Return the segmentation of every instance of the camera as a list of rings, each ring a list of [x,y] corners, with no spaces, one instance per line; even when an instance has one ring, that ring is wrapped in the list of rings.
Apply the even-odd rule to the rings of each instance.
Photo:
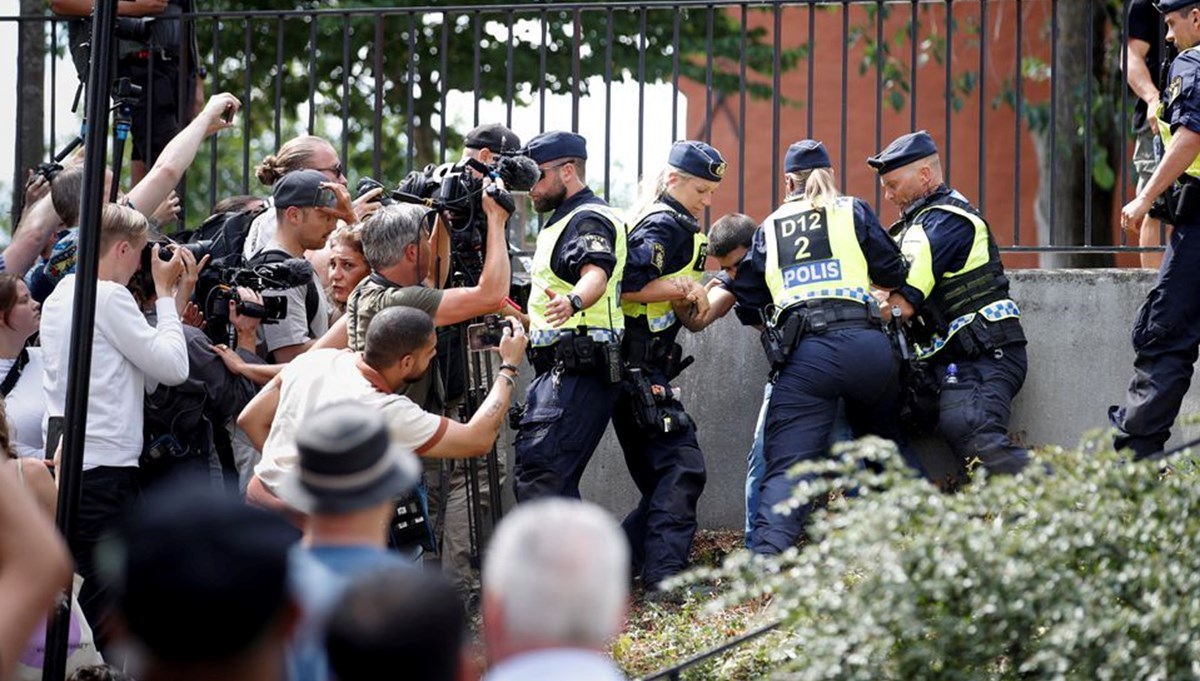
[[[260,319],[265,323],[274,323],[286,318],[288,313],[287,298],[279,295],[263,296],[263,305],[241,299],[237,291],[239,286],[260,293],[266,290],[283,290],[309,284],[312,278],[312,267],[302,259],[292,259],[272,264],[247,267],[238,262],[226,267],[222,258],[200,273],[196,296],[206,321],[205,331],[214,342],[236,345],[236,330],[230,322],[229,302],[234,301],[239,314]]]
[[[483,317],[483,322],[471,325],[467,327],[468,346],[471,351],[482,351],[498,347],[503,335],[503,329],[512,329],[512,323],[497,314],[488,314]]]
[[[115,32],[117,37],[124,40],[146,43],[150,42],[153,23],[156,17],[141,17],[137,18],[129,17],[119,17],[116,19]]]

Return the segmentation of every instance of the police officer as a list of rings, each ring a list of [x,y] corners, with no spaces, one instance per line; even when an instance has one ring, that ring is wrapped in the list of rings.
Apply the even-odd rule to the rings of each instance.
[[[894,402],[898,391],[897,368],[890,342],[882,328],[880,311],[869,291],[872,285],[888,290],[903,285],[907,267],[898,248],[883,229],[868,204],[856,198],[838,195],[828,154],[820,141],[804,140],[790,146],[784,160],[787,201],[765,220],[746,256],[751,266],[738,268],[737,289],[754,286],[769,292],[772,308],[768,321],[768,337],[784,356],[772,363],[777,372],[765,425],[765,471],[759,487],[759,499],[749,547],[758,554],[776,554],[793,545],[802,532],[809,511],[805,507],[785,516],[772,509],[790,498],[796,485],[787,472],[796,463],[827,455],[840,399],[845,399],[847,417],[856,436],[870,433],[898,439]],[[754,296],[738,295],[740,301]]]
[[[933,139],[924,131],[902,135],[867,163],[877,171],[886,199],[901,209],[901,219],[892,229],[911,268],[906,283],[889,296],[890,309],[909,321],[917,358],[927,361],[933,376],[943,377],[939,402],[939,430],[956,456],[968,465],[977,460],[991,473],[1016,474],[1028,463],[1027,451],[1010,441],[1007,429],[1012,400],[1024,382],[1027,366],[1024,335],[1017,305],[1012,301],[996,243],[985,220],[963,196],[945,185],[937,149]]]
[[[551,131],[530,139],[524,153],[538,164],[542,176],[529,192],[537,212],[551,213],[537,239],[529,304],[531,359],[536,372],[515,439],[514,491],[518,502],[549,496],[578,497],[580,478],[611,417],[621,386],[620,343],[624,324],[619,291],[626,255],[626,228],[622,217],[585,185],[586,140],[571,132]]]
[[[681,326],[671,304],[690,295],[707,302],[707,293],[699,282],[704,272],[707,242],[698,221],[725,174],[726,164],[719,151],[701,141],[678,141],[671,148],[666,167],[652,179],[645,207],[634,211],[637,221],[630,231],[628,257],[622,281],[622,307],[626,318],[623,352],[628,368],[623,389],[614,411],[613,422],[628,469],[642,495],[639,504],[622,522],[631,543],[635,567],[640,566],[643,584],[650,587],[686,568],[696,528],[696,504],[706,482],[705,462],[696,438],[696,426],[672,391],[670,382],[685,366],[680,345],[674,342]]]
[[[1110,407],[1109,417],[1118,430],[1114,446],[1132,449],[1136,457],[1142,458],[1161,453],[1190,383],[1200,338],[1200,244],[1194,241],[1194,230],[1200,229],[1200,84],[1196,84],[1200,66],[1200,3],[1195,0],[1161,0],[1156,4],[1167,26],[1167,39],[1181,51],[1172,64],[1156,117],[1165,152],[1156,170],[1134,199],[1122,208],[1122,226],[1130,229],[1141,223],[1156,198],[1171,188],[1168,204],[1172,204],[1175,228],[1172,232],[1157,283],[1140,309],[1133,330],[1133,343],[1136,354],[1134,372],[1124,407]]]

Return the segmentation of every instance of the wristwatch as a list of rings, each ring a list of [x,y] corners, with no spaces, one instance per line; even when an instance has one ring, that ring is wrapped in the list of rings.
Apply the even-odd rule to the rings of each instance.
[[[572,308],[573,313],[577,313],[583,310],[584,306],[581,297],[575,293],[569,293],[567,298]]]

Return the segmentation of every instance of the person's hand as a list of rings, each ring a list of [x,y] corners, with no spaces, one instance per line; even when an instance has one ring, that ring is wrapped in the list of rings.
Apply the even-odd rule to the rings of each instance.
[[[1132,200],[1123,207],[1121,213],[1121,228],[1134,232],[1140,229],[1141,224],[1144,218],[1148,213],[1151,206],[1152,202],[1140,195]]]
[[[1156,96],[1153,99],[1143,100],[1147,107],[1147,120],[1151,134],[1158,135],[1158,124],[1157,111],[1160,97]]]
[[[25,189],[24,207],[28,208],[41,199],[50,193],[51,186],[45,175],[30,170]]]
[[[508,315],[507,320],[511,325],[511,329],[507,327],[502,329],[502,336],[497,351],[503,363],[519,366],[524,358],[528,341],[524,327],[516,317]]]
[[[194,255],[189,249],[177,246],[174,251],[181,257],[182,269],[174,294],[177,301],[190,299],[195,289],[200,272],[208,263],[210,256],[206,254],[201,261],[197,262]]]
[[[168,298],[173,297],[175,287],[183,272],[183,253],[187,249],[175,248],[170,260],[163,261],[160,257],[161,245],[156,243],[152,247],[151,260],[151,273],[155,286],[156,294],[161,298]]]
[[[169,0],[125,0],[118,3],[118,14],[125,16],[138,17],[156,15],[160,14],[166,10],[169,4]]]
[[[546,306],[544,315],[547,322],[556,327],[560,326],[576,313],[575,312],[567,296],[563,295],[558,295],[548,289],[545,292],[550,296],[550,300]]]
[[[167,224],[174,222],[177,218],[180,211],[180,201],[175,190],[172,190],[170,194],[160,203],[151,216],[151,220],[160,227]]]
[[[347,187],[337,182],[323,182],[320,187],[332,190],[336,196],[337,202],[336,207],[328,207],[322,206],[317,208],[318,211],[344,221],[348,224],[354,224],[357,220],[356,216]]]
[[[224,344],[208,346],[220,358],[229,372],[242,376],[247,364],[237,352]]]
[[[710,305],[707,295],[708,291],[707,287],[693,280],[692,282],[693,286],[685,298],[686,303],[690,306],[693,311],[693,316],[700,318],[704,318],[708,313]]]
[[[378,200],[382,195],[384,191],[382,187],[376,187],[354,200],[352,204],[353,211],[358,221],[362,221],[367,217],[382,208],[382,203]]]
[[[203,314],[197,305],[190,300],[185,307],[181,317],[183,324],[203,330],[206,324]]]
[[[201,117],[207,124],[206,135],[211,135],[216,132],[234,126],[233,119],[242,106],[241,102],[233,95],[229,93],[219,93],[210,98],[201,113]]]
[[[486,215],[489,219],[489,225],[491,222],[491,218],[498,218],[500,222],[505,222],[511,213],[506,209],[487,191],[487,187],[493,184],[501,191],[506,190],[502,180],[498,178],[487,185],[482,193],[482,206]]]
[[[230,322],[237,330],[240,337],[243,333],[253,335],[262,321],[258,318],[241,314],[237,309],[237,301],[230,299],[229,304],[229,314]],[[259,305],[265,304],[260,293],[245,287],[237,287],[238,298],[242,301]]]

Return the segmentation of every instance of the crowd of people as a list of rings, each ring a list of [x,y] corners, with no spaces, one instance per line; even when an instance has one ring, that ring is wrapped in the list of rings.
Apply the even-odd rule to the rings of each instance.
[[[502,124],[481,125],[466,136],[462,171],[478,184],[479,221],[467,242],[449,209],[384,201],[381,187],[350,195],[344,163],[328,140],[305,135],[286,142],[255,169],[265,196],[229,197],[200,228],[215,240],[188,244],[162,236],[179,207],[173,191],[204,140],[233,124],[242,102],[222,92],[153,152],[143,176],[101,209],[96,307],[78,518],[67,544],[52,527],[70,380],[83,169],[77,157],[56,173],[32,175],[13,241],[0,257],[0,602],[0,676],[38,677],[46,641],[37,623],[60,596],[72,622],[69,667],[83,678],[136,677],[360,679],[390,667],[423,679],[621,678],[605,647],[621,626],[631,588],[658,602],[681,599],[663,583],[688,568],[706,476],[705,455],[675,379],[688,365],[678,334],[702,332],[730,312],[759,335],[769,369],[746,477],[746,546],[757,554],[778,554],[802,542],[812,506],[781,512],[796,485],[794,464],[828,457],[833,442],[870,434],[895,441],[905,463],[939,489],[958,490],[979,467],[994,475],[1020,474],[1031,455],[1007,435],[1011,404],[1026,378],[1026,339],[995,240],[981,211],[944,181],[937,144],[924,130],[902,135],[866,161],[901,219],[886,230],[866,201],[840,193],[830,157],[820,140],[798,140],[782,156],[784,201],[764,218],[724,214],[706,231],[701,222],[729,167],[719,149],[696,139],[673,143],[664,169],[644,179],[637,202],[624,212],[593,193],[587,182],[587,139],[569,131],[545,131],[524,143]],[[1112,413],[1119,440],[1144,458],[1161,452],[1187,381],[1159,385],[1155,378],[1195,362],[1196,342],[1141,330],[1130,402]],[[509,421],[513,430],[511,488],[516,503],[492,536],[482,564],[482,647],[468,637],[465,592],[472,580],[469,498],[490,506],[489,483],[509,487],[505,455],[491,479],[460,463],[492,453]],[[1138,229],[1153,199],[1181,174],[1189,184],[1200,134],[1190,130],[1194,93],[1184,89],[1147,117],[1162,126],[1166,155],[1122,217]],[[541,218],[525,307],[514,302],[507,226],[515,204],[502,179],[477,169],[518,156],[537,168],[527,195]],[[579,500],[581,476],[611,423],[640,498],[619,525],[605,510]],[[454,368],[463,352],[447,331],[490,315],[497,363],[470,414]],[[1192,207],[1177,199],[1171,249],[1138,324],[1152,328],[1187,277],[1183,236]],[[1194,1],[1163,1],[1168,40],[1186,49],[1200,42],[1200,9]],[[931,432],[943,437],[962,469],[936,478],[908,442]],[[421,567],[436,555],[445,574]]]

